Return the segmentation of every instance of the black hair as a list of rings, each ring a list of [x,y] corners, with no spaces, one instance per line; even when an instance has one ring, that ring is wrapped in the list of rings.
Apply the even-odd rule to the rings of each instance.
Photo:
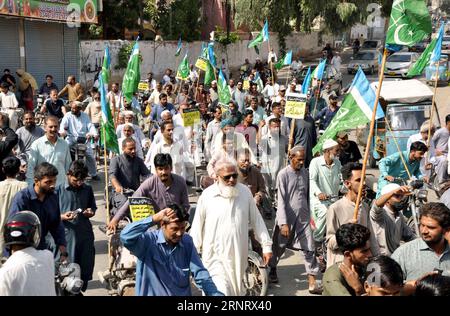
[[[10,85],[8,84],[10,83],[5,82],[1,82],[0,86],[3,88],[4,88],[8,89]]]
[[[247,109],[249,110],[245,110],[243,117],[245,118],[250,115],[252,115],[253,117],[254,113],[253,110]]]
[[[428,150],[428,149],[427,145],[420,141],[419,141],[412,143],[410,147],[410,151],[418,151],[427,152]]]
[[[156,154],[154,158],[154,164],[155,168],[159,167],[163,167],[161,168],[168,166],[172,167],[172,159],[170,154],[166,154],[160,153],[158,154]]]
[[[276,117],[272,118],[269,120],[269,125],[268,123],[269,127],[272,123],[277,123],[281,125],[281,120],[278,118],[274,118]]]
[[[447,116],[446,114],[445,121],[447,125],[450,121],[450,114],[448,114]]]
[[[4,159],[3,158],[2,164],[4,173],[6,176],[11,178],[15,177],[20,170],[21,162],[19,158],[12,156],[11,156]]]
[[[354,224],[348,223],[340,226],[336,232],[336,241],[338,246],[342,253],[346,251],[352,251],[359,248],[363,248],[366,244],[370,237],[370,232],[368,228],[359,224]]]
[[[178,219],[177,223],[178,222],[184,222],[189,220],[189,214],[185,211],[177,204],[173,203],[166,206],[176,212],[176,216]]]
[[[370,259],[365,272],[364,278],[368,283],[370,285],[375,285],[379,287],[385,288],[394,285],[403,285],[404,275],[400,265],[396,261],[389,257],[384,255],[380,255]]]
[[[450,228],[450,210],[445,204],[436,202],[431,202],[424,205],[423,205],[420,211],[420,217],[425,217],[423,216],[429,217],[437,221],[442,228],[446,229]]]
[[[28,114],[33,116],[34,118],[35,116],[35,115],[34,111],[25,111],[23,115],[23,116],[28,115]]]
[[[122,148],[127,147],[125,146],[129,143],[133,143],[136,144],[136,143],[135,139],[131,137],[129,137],[125,138],[122,142]]]
[[[160,93],[159,98],[160,100],[165,97],[167,97],[167,94],[165,93]]]
[[[416,287],[415,296],[450,296],[450,277],[439,274],[432,274],[424,277],[418,280]]]
[[[47,162],[43,162],[35,167],[34,172],[34,179],[38,180],[39,181],[46,177],[55,177],[58,175],[58,171],[56,167],[53,165]]]
[[[50,95],[53,91],[57,91],[55,92],[58,93],[58,90],[54,88],[50,90]]]
[[[342,178],[345,182],[345,180],[350,180],[352,176],[352,171],[355,170],[362,170],[362,166],[360,163],[356,162],[350,162],[342,166],[341,170]]]
[[[11,72],[10,69],[4,69],[4,72]]]
[[[1,125],[0,126],[4,128],[7,127],[9,127],[10,123],[9,117],[6,113],[2,112],[0,112]]]
[[[47,74],[45,78],[47,78],[45,79],[49,78],[53,79],[53,76],[49,74]]]
[[[160,125],[161,131],[162,132],[164,132],[166,128],[166,126],[170,124],[173,125],[173,122],[171,121],[163,121],[163,123],[162,121]]]
[[[72,162],[68,171],[68,175],[72,176],[78,179],[82,179],[83,180],[87,178],[88,174],[88,169],[84,161],[80,160],[76,160]]]
[[[271,106],[272,111],[274,107],[281,107],[281,104],[278,102],[273,102]]]

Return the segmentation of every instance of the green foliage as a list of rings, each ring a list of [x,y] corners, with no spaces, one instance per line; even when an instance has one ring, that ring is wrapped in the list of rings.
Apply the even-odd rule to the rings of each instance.
[[[103,26],[94,24],[91,24],[89,27],[89,33],[91,38],[94,39],[98,39],[102,38],[103,34]]]
[[[130,43],[124,44],[120,49],[118,53],[118,64],[113,68],[118,69],[125,69],[127,68],[128,62],[132,52],[134,44],[136,43],[132,42]],[[140,52],[139,54],[140,62],[144,61]]]
[[[336,10],[337,13],[342,21],[346,21],[346,20],[350,19],[353,14],[358,11],[358,7],[353,3],[348,3],[344,2],[337,5]]]
[[[156,30],[160,33],[165,40],[178,40],[181,34],[183,41],[192,41],[200,39],[202,22],[201,21],[201,1],[197,0],[170,1],[164,0],[149,0],[146,4],[144,11],[149,17],[154,28]]]
[[[227,32],[223,30],[220,26],[216,26],[215,35],[215,41],[223,45],[224,46],[226,46],[230,44],[238,42],[240,39],[239,35],[235,32],[229,32],[228,36],[227,37]]]

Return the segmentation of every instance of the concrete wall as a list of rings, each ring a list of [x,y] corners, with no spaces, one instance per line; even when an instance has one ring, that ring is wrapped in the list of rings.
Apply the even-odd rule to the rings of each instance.
[[[81,76],[80,81],[88,88],[92,86],[95,75],[101,66],[105,44],[108,44],[110,49],[112,67],[112,80],[121,82],[125,69],[118,70],[114,69],[118,61],[118,53],[120,49],[127,41],[118,40],[112,41],[92,40],[94,41],[81,41],[80,46],[80,54]],[[141,41],[140,46],[141,54],[143,58],[141,65],[141,76],[145,79],[147,72],[152,71],[157,79],[161,78],[163,73],[166,68],[176,69],[186,52],[186,47],[185,45],[182,54],[178,57],[174,56],[178,42],[172,41],[157,42],[147,41]],[[232,70],[238,68],[244,61],[246,57],[253,63],[257,56],[262,59],[266,59],[268,54],[268,47],[267,43],[263,43],[258,56],[253,48],[249,49],[247,48],[249,41],[244,40],[228,46],[226,51],[217,43],[215,47],[215,52],[218,58],[218,63],[221,64],[221,58],[228,59],[228,65]],[[320,53],[324,45],[329,42],[333,45],[334,36],[321,36],[317,33],[305,34],[296,33],[289,36],[286,41],[287,49],[292,49],[294,58],[299,56],[302,59],[307,56],[315,55]],[[200,54],[202,43],[199,42],[188,43],[188,56],[190,63],[194,63]],[[279,48],[276,34],[271,34],[270,39],[270,43],[279,56]]]

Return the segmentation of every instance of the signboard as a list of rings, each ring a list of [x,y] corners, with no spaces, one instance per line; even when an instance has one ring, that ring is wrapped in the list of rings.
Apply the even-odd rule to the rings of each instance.
[[[149,90],[149,86],[148,82],[140,82],[138,86],[138,90],[143,91]]]
[[[184,127],[194,126],[194,124],[200,121],[200,112],[196,109],[187,109],[182,112],[183,123]]]
[[[244,80],[243,85],[243,90],[249,90],[250,88],[250,81],[248,80]]]
[[[207,60],[201,57],[197,59],[195,66],[201,70],[206,72],[207,68]]]
[[[69,27],[77,27],[79,23],[98,23],[98,18],[97,14],[98,8],[98,0],[44,0],[40,1],[34,0],[0,0],[0,14],[6,15],[19,16],[27,18],[60,21],[66,21]]]
[[[151,202],[151,199],[144,197],[130,197],[128,198],[129,202],[129,206],[131,218],[133,222],[135,222],[149,217],[155,214],[155,212]]]
[[[298,119],[304,119],[306,107],[307,99],[305,94],[292,93],[287,95],[286,94],[285,116],[285,117],[289,118]]]

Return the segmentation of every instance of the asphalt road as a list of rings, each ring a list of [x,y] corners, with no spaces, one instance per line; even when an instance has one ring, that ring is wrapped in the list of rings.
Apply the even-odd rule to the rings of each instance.
[[[98,278],[98,272],[107,270],[108,263],[107,238],[98,228],[98,226],[104,224],[106,220],[105,207],[105,203],[103,194],[104,190],[104,169],[101,165],[99,168],[99,174],[102,181],[92,182],[95,193],[98,209],[96,214],[91,220],[94,227],[96,255],[96,262],[94,272],[94,279],[90,282],[86,295],[91,296],[103,296],[108,295],[107,291]],[[268,295],[285,296],[310,296],[307,290],[308,284],[302,258],[299,253],[288,250],[285,255],[280,261],[278,269],[279,284],[269,286]],[[450,97],[450,87],[438,87],[436,101],[441,121],[441,125],[444,124],[445,116],[450,113],[449,101]],[[353,77],[345,72],[346,63],[349,60],[344,53],[344,62],[342,67],[344,86],[350,83]],[[195,192],[190,192],[190,203],[195,203],[198,198]],[[273,221],[265,221],[271,234],[273,225]],[[378,173],[377,168],[367,171],[377,177]],[[377,81],[377,76],[368,76],[369,81]],[[431,200],[435,199],[434,194],[430,193]],[[354,138],[354,133],[350,135]],[[284,81],[279,82],[284,84]]]

